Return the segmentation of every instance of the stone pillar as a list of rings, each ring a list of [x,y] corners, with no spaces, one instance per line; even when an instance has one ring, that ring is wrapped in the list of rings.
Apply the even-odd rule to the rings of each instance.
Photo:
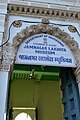
[[[9,84],[9,72],[4,71],[6,72],[2,71],[0,71],[0,120],[6,120],[7,106],[8,90]]]
[[[77,84],[78,84],[79,95],[80,97],[80,49],[76,49],[78,50],[75,50],[75,56],[74,54],[75,58],[77,67],[74,72],[76,79]]]
[[[79,94],[80,97],[80,72],[76,78],[78,86]]]

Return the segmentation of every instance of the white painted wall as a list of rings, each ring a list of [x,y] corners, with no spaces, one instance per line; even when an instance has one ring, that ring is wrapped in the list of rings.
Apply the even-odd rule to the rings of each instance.
[[[43,5],[47,4],[51,4],[64,5],[77,6],[79,6],[80,8],[80,0],[66,0],[68,1],[64,0],[8,0],[9,3],[16,3],[14,4],[20,3],[24,4],[24,3],[28,4],[27,3],[31,4],[31,3],[33,4],[36,3],[34,4],[38,3],[42,3]]]
[[[8,85],[9,80],[8,79],[8,72],[6,72],[0,71],[0,120],[6,120],[6,112],[7,106],[6,105],[7,99]],[[5,17],[7,13],[7,0],[0,0],[0,45],[2,44],[3,37],[5,25]],[[0,47],[0,51],[1,51],[1,47]],[[1,60],[1,55],[0,58]]]
[[[2,4],[0,0],[0,45],[2,44],[3,36],[4,32],[5,20],[5,16],[7,13],[7,5],[8,4],[4,3],[4,0],[3,1],[3,3]],[[1,53],[0,55],[0,60],[1,58]],[[0,47],[0,51],[1,51],[1,47]]]
[[[76,11],[80,11],[80,0],[66,0],[68,1],[64,0],[8,0],[8,3],[15,4],[25,5],[32,6],[43,7],[48,8],[52,8],[57,9],[55,8],[66,10],[71,10],[72,11],[73,9],[73,12],[75,8]]]
[[[8,89],[8,85],[9,81],[8,76],[9,75],[8,72],[1,72],[0,70],[0,120],[7,120],[5,119],[6,115],[6,102],[8,101],[6,101]]]

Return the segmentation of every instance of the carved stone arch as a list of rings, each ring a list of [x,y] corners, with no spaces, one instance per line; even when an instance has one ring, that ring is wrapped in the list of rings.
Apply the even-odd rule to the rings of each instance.
[[[19,49],[19,47],[26,38],[27,40],[27,38],[37,34],[46,33],[44,34],[49,34],[56,37],[62,41],[69,47],[72,52],[76,62],[76,69],[74,71],[75,75],[77,79],[77,83],[79,81],[80,77],[80,50],[77,42],[71,38],[71,37],[68,33],[61,31],[61,29],[57,27],[53,26],[49,24],[49,20],[48,19],[44,19],[43,18],[42,23],[36,25],[32,25],[22,30],[18,33],[17,34],[13,39],[13,44],[7,43],[4,47],[3,54],[2,69],[6,69],[5,66],[8,65],[7,69],[9,69],[11,65],[12,66],[14,64],[18,49]]]
[[[74,70],[75,75],[77,79],[77,81],[79,80],[80,76],[80,52],[78,44],[75,40],[73,40],[69,34],[65,32],[61,31],[61,29],[57,27],[55,27],[49,24],[50,23],[48,19],[43,19],[41,24],[33,25],[30,26],[25,29],[21,30],[13,39],[13,45],[16,49],[16,53],[15,56],[16,56],[18,49],[22,42],[29,37],[30,37],[36,34],[40,34],[42,33],[49,34],[58,38],[62,41],[69,47],[72,52],[76,62],[76,66],[77,66],[76,70]]]
[[[13,46],[14,46],[16,50],[16,54],[17,52],[19,47],[23,41],[29,37],[33,36],[34,35],[43,33],[48,34],[49,34],[58,38],[62,41],[69,47],[73,54],[76,59],[76,57],[75,56],[77,51],[79,50],[79,47],[77,42],[71,38],[71,36],[67,33],[62,31],[60,28],[56,27],[53,26],[48,23],[50,23],[48,19],[42,19],[42,23],[41,24],[33,25],[30,26],[22,30],[18,33],[17,34],[13,39]]]

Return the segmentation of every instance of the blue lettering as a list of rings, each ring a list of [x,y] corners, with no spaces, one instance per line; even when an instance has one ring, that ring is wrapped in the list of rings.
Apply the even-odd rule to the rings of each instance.
[[[40,61],[48,61],[53,62],[53,57],[48,57],[50,56],[45,57],[43,56],[39,56],[38,59]]]
[[[37,38],[43,37],[43,34],[35,36],[34,36],[24,43],[28,44],[30,41],[31,41]]]
[[[70,58],[65,58],[62,56],[60,57],[54,57],[55,62],[58,62],[60,65],[63,61],[63,63],[72,63],[72,59]]]
[[[37,46],[29,45],[25,45],[24,48],[31,49],[38,49],[47,50],[47,47],[45,46]]]
[[[49,38],[55,41],[61,45],[63,48],[64,44],[62,44],[59,40],[54,38],[51,36],[49,36]]]
[[[22,60],[33,60],[37,61],[37,56],[33,56],[23,55],[19,55],[19,58]]]
[[[53,55],[51,54],[55,55],[55,52],[51,51],[45,51],[35,50],[35,53],[40,54],[46,54]]]
[[[67,52],[66,51],[66,49],[65,48],[61,48],[53,47],[48,47],[48,50],[59,51]]]

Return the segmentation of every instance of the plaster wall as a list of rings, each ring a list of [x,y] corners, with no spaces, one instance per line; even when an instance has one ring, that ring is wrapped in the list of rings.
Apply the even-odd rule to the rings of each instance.
[[[7,105],[7,100],[6,100],[8,93],[8,88],[9,82],[8,84],[9,79],[8,81],[9,76],[8,78],[9,73],[7,72],[0,72],[0,120],[2,120],[6,119],[6,115]]]
[[[46,3],[50,3],[57,4],[55,3],[60,4],[64,4],[65,5],[66,4],[71,5],[71,3],[74,4],[75,3],[74,7],[75,6],[79,4],[77,3],[80,3],[80,0],[66,0],[68,1],[64,0],[56,0],[58,1],[54,0],[55,1],[51,0],[43,0],[45,1],[41,0],[16,0],[18,2],[36,2],[41,3],[41,1],[44,5]],[[7,1],[10,2],[15,2],[15,0],[9,0]],[[2,1],[3,0],[1,0],[1,1]]]
[[[0,46],[2,43],[5,29],[5,18],[7,11],[7,4],[5,3],[0,3]],[[0,53],[1,51],[1,46],[0,48]],[[0,58],[1,60],[1,55]]]

